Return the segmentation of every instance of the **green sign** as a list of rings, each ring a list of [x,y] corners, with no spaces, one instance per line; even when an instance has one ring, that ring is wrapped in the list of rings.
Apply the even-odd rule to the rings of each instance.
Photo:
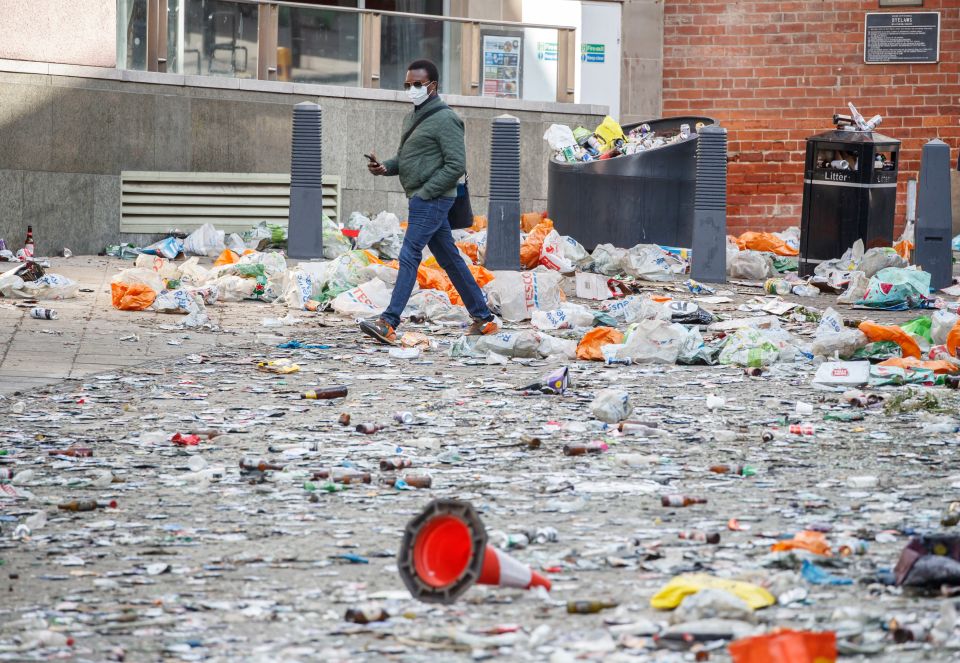
[[[591,44],[583,43],[581,46],[581,62],[588,62],[601,63],[605,62],[605,44]]]
[[[537,59],[544,61],[556,61],[557,57],[558,47],[556,42],[541,42],[537,42]]]

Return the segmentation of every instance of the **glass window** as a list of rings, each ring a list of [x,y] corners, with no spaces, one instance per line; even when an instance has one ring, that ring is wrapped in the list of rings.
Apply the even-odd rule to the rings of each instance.
[[[118,16],[117,60],[119,68],[134,70],[146,70],[147,0],[118,0],[117,10]]]
[[[361,14],[318,9],[296,8],[281,6],[279,14],[277,65],[278,80],[351,86],[360,86],[360,34]]]
[[[231,2],[224,0],[185,0],[183,59],[180,70],[185,74],[216,75],[243,78],[257,78],[258,31],[258,6],[254,4]]]

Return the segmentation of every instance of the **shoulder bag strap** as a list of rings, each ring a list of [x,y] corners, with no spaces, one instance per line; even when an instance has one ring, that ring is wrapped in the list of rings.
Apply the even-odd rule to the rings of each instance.
[[[426,112],[418,118],[416,120],[410,128],[403,134],[397,152],[399,153],[404,144],[414,131],[424,120],[440,111],[449,108],[446,105],[441,103],[440,105]]]

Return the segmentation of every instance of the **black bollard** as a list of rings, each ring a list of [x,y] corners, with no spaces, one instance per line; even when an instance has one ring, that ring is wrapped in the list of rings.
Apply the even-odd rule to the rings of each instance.
[[[691,265],[691,277],[696,280],[711,283],[726,283],[726,236],[727,232],[726,213],[727,187],[727,130],[716,125],[709,125],[700,129],[698,139],[694,214]]]
[[[299,259],[316,259],[323,257],[322,230],[323,200],[322,177],[322,115],[320,106],[309,101],[294,105],[288,235],[288,257]]]
[[[484,266],[490,270],[520,270],[520,123],[516,117],[505,114],[494,119],[492,128],[487,243]]]
[[[917,218],[915,232],[915,264],[931,274],[931,287],[937,290],[950,286],[952,282],[952,219],[949,145],[938,139],[934,139],[925,144],[922,151],[917,200]]]

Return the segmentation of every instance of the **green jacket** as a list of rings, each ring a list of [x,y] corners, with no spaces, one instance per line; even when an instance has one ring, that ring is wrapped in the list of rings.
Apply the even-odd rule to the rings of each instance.
[[[399,175],[400,182],[408,198],[418,195],[423,201],[443,197],[456,197],[458,180],[465,174],[464,123],[451,108],[434,113],[417,127],[404,144],[396,156],[383,162],[389,176]],[[443,103],[437,94],[412,111],[402,121],[404,134],[422,114]]]

